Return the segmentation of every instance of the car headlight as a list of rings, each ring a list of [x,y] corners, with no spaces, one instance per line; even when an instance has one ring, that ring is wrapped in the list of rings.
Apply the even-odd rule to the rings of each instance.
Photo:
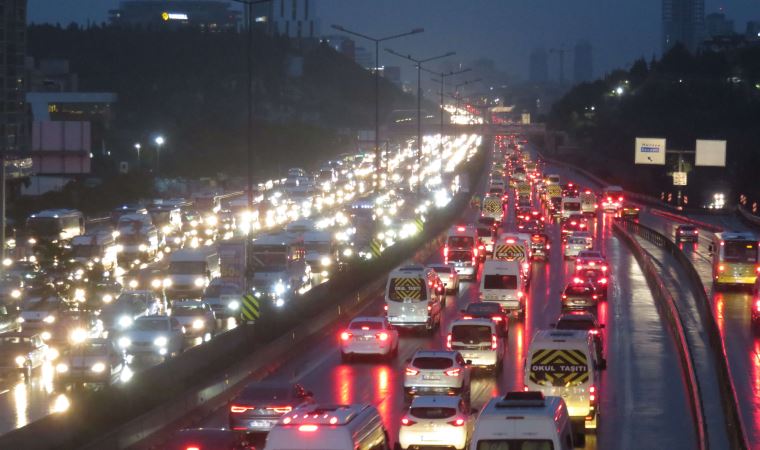
[[[50,324],[54,323],[56,319],[55,316],[51,315],[49,315],[43,319],[44,322]]]
[[[43,331],[40,335],[43,341],[49,341],[52,336],[50,332],[48,331]]]
[[[111,303],[113,300],[113,296],[110,294],[106,294],[102,296],[102,299],[103,303]]]
[[[56,367],[56,372],[59,373],[64,373],[68,372],[69,368],[67,364],[63,363],[59,363]]]
[[[53,347],[49,347],[47,351],[47,356],[48,360],[52,361],[57,359],[60,355],[60,353],[57,349]]]
[[[76,290],[75,288],[74,299],[80,301],[84,301],[86,297],[85,294],[85,290],[81,288],[77,288]]]
[[[275,284],[274,289],[275,294],[280,295],[282,295],[285,291],[285,287],[281,280],[279,281]]]
[[[127,337],[122,337],[118,339],[118,344],[120,348],[125,349],[131,346],[131,340]]]
[[[91,368],[92,371],[96,373],[101,373],[106,370],[104,369],[106,368],[104,363],[100,362],[96,362]]]
[[[82,328],[75,328],[70,334],[70,341],[75,344],[79,344],[83,342],[87,339],[87,331]]]
[[[22,317],[18,317],[17,320],[18,323],[24,323],[25,321],[26,320]]]
[[[330,258],[326,256],[324,257],[322,257],[320,261],[322,266],[330,266],[332,262]]]
[[[173,241],[175,245],[180,245],[182,241],[180,237],[175,237]]]
[[[136,289],[138,286],[138,281],[135,279],[133,279],[129,281],[129,287],[132,289]]]
[[[21,297],[21,292],[19,289],[15,289],[11,291],[11,297],[15,299],[17,299]]]
[[[131,326],[133,322],[132,318],[128,316],[122,316],[118,319],[118,323],[121,328],[127,328]]]
[[[167,288],[172,286],[173,283],[171,279],[169,278],[167,278],[163,280],[163,287]]]
[[[168,339],[164,336],[159,336],[153,342],[155,346],[160,347],[166,347],[168,343]]]
[[[155,279],[151,281],[151,285],[154,289],[158,289],[162,287],[162,280],[158,279]]]
[[[138,246],[138,250],[142,252],[144,252],[148,250],[148,248],[146,244],[141,244]]]
[[[26,361],[26,357],[20,355],[15,358],[16,365],[17,363],[18,367],[23,367]]]
[[[198,330],[204,328],[205,324],[205,322],[201,319],[195,319],[192,323],[192,328],[196,330]]]
[[[205,282],[205,279],[201,277],[199,277],[194,280],[194,284],[196,287],[200,287],[204,286]]]
[[[235,300],[228,302],[228,308],[232,310],[238,310],[240,306],[239,302]]]

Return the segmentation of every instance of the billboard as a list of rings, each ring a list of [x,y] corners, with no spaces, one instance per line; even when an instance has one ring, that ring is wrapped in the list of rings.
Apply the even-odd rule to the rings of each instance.
[[[666,143],[666,139],[662,138],[641,138],[637,137],[635,140],[635,164],[665,165]]]
[[[695,166],[702,166],[725,167],[726,153],[726,141],[722,140],[697,140],[696,145]]]

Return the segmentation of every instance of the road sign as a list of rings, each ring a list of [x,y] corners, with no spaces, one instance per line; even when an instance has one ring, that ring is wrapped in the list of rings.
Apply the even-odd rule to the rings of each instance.
[[[665,165],[666,143],[666,139],[662,138],[641,138],[637,137],[635,140],[635,164]]]
[[[260,316],[260,304],[259,299],[250,293],[243,296],[242,301],[242,315],[245,321],[252,321],[258,319]]]
[[[726,153],[726,141],[722,140],[697,140],[696,143],[695,166],[702,166],[725,167]]]
[[[423,219],[418,217],[415,221],[415,225],[418,231],[418,232],[422,232],[424,227],[424,223]]]
[[[686,186],[687,184],[687,172],[673,172],[673,185],[676,186]]]

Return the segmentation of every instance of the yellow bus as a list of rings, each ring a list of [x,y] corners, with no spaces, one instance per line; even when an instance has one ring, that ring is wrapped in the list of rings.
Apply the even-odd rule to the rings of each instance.
[[[724,232],[715,234],[709,249],[712,259],[712,272],[714,284],[717,289],[727,285],[743,285],[750,286],[755,283],[760,267],[760,262],[757,237],[748,232]]]

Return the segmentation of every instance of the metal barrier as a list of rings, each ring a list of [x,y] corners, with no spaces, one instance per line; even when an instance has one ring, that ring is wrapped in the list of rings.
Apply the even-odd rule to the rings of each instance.
[[[721,396],[721,404],[724,415],[727,434],[731,442],[731,449],[749,449],[750,447],[741,419],[736,392],[727,358],[725,346],[705,288],[699,275],[693,265],[680,248],[667,237],[644,225],[633,221],[616,219],[614,224],[615,228],[638,253],[641,248],[636,241],[630,237],[630,232],[637,235],[670,254],[687,274],[689,285],[695,297],[703,329],[707,334],[709,344],[712,348],[718,377]]]

